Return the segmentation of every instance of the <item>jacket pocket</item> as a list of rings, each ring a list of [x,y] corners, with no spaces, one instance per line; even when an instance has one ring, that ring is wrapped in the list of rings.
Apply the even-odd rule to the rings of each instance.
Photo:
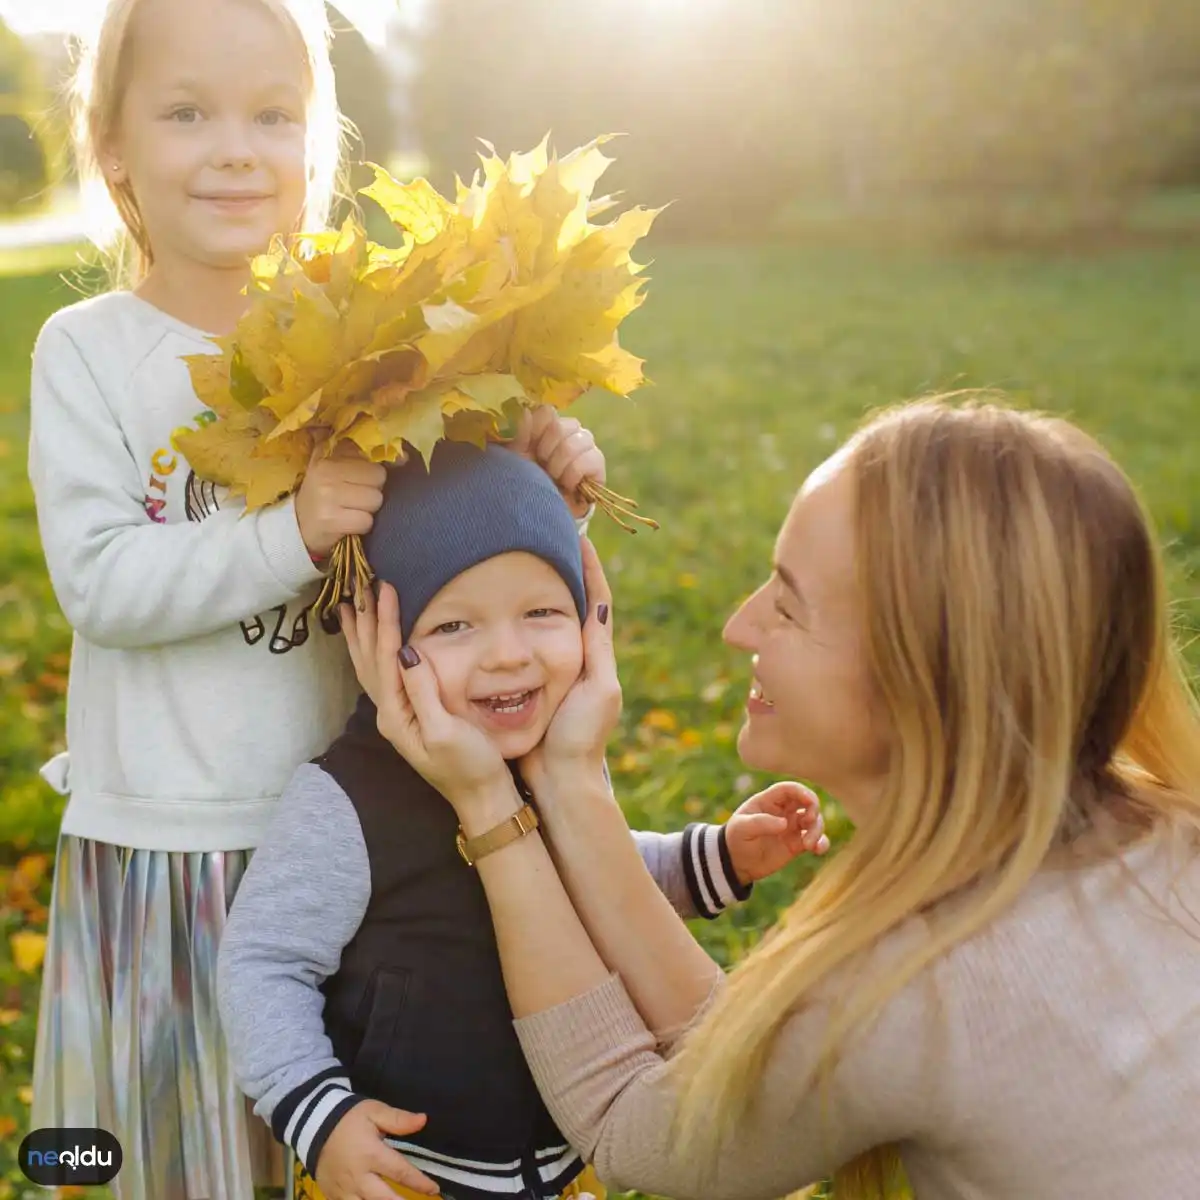
[[[390,1056],[397,1055],[401,1023],[408,1000],[411,975],[409,970],[379,967],[373,973],[368,992],[369,1010],[362,1038],[351,1069],[355,1090],[373,1095],[377,1093],[381,1081],[387,1077]]]

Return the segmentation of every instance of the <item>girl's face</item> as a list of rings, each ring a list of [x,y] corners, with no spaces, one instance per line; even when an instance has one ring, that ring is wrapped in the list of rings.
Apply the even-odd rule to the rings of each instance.
[[[777,539],[774,573],[731,617],[723,634],[729,644],[753,653],[754,677],[737,746],[744,763],[759,770],[802,778],[827,789],[844,805],[852,819],[859,820],[880,788],[888,768],[888,740],[866,653],[864,605],[855,572],[854,489],[850,471],[835,457],[812,475],[795,500]]]
[[[160,270],[182,261],[218,269],[245,269],[249,257],[266,249],[273,234],[291,232],[300,218],[306,195],[306,80],[300,43],[258,0],[146,0],[137,13],[127,50],[130,56],[128,80],[115,139],[102,158],[102,169],[118,182],[130,182]]]
[[[524,552],[510,552],[487,560],[456,577],[433,598],[415,625],[410,642],[434,667],[444,708],[481,729],[507,760],[519,759],[540,743],[553,716],[583,667],[582,630],[572,594],[558,572],[542,559]]]

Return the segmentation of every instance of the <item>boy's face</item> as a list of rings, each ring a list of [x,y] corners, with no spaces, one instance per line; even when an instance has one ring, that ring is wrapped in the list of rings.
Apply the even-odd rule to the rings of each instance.
[[[542,559],[524,552],[511,552],[494,557],[457,576],[433,598],[414,627],[410,642],[433,666],[439,682],[442,702],[449,712],[466,719],[485,732],[506,760],[516,760],[531,751],[542,739],[552,717],[583,668],[582,628],[571,592],[558,572]]]

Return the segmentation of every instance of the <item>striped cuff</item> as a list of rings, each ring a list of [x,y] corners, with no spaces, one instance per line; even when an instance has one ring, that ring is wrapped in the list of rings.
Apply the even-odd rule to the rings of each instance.
[[[367,1097],[352,1092],[348,1077],[340,1067],[331,1067],[293,1090],[277,1105],[272,1115],[271,1126],[276,1139],[292,1148],[310,1175],[315,1179],[318,1159],[328,1138],[344,1114]]]
[[[683,841],[683,862],[685,879],[697,913],[707,919],[713,919],[733,903],[743,901],[749,897],[753,885],[743,886],[738,879],[728,850],[725,826],[695,822],[685,826]]]

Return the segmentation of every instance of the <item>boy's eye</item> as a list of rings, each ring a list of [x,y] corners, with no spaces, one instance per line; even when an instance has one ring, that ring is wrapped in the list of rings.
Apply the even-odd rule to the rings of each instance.
[[[466,627],[466,622],[461,620],[443,622],[432,631],[437,634],[451,634],[459,632]]]
[[[556,610],[544,607],[530,610],[527,615],[534,618],[543,618],[554,614]]]

